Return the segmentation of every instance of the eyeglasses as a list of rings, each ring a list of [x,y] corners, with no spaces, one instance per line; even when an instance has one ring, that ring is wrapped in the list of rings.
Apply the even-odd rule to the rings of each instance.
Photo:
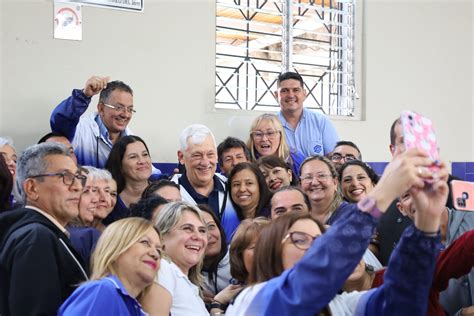
[[[67,171],[62,171],[64,172],[52,173],[42,174],[29,177],[30,178],[36,178],[50,176],[50,177],[57,176],[62,178],[64,184],[68,186],[72,185],[75,179],[79,180],[82,187],[84,187],[86,183],[88,177],[80,174],[74,174]]]
[[[342,160],[343,158],[346,162],[348,161],[359,160],[354,155],[350,154],[346,155],[343,155],[336,153],[332,155],[331,154],[330,160],[334,162],[338,162]]]
[[[128,107],[126,107],[122,105],[112,105],[104,103],[103,104],[107,107],[113,109],[117,112],[127,112],[132,114],[136,113],[136,111],[132,106]]]
[[[312,182],[315,177],[317,181],[321,182],[325,182],[329,180],[329,179],[333,177],[331,174],[319,173],[317,174],[308,174],[301,177],[300,178],[301,182],[304,183],[308,183]]]
[[[291,242],[291,243],[295,245],[298,249],[305,250],[309,249],[311,246],[313,242],[318,236],[314,237],[306,233],[302,232],[295,231],[290,233],[288,233],[283,239],[281,244],[285,243],[289,238]]]
[[[269,139],[273,139],[277,137],[279,135],[280,131],[275,130],[271,130],[271,131],[264,132],[260,131],[255,131],[251,133],[252,137],[255,139],[261,140],[265,136]]]

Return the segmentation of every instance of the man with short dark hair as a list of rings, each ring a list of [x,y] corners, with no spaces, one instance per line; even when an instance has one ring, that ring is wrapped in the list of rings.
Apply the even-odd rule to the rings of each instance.
[[[290,148],[294,148],[303,153],[306,157],[317,154],[320,155],[326,155],[332,151],[336,143],[339,139],[337,132],[331,121],[323,114],[304,108],[303,103],[306,98],[306,93],[303,80],[301,76],[294,72],[288,72],[279,75],[277,82],[277,91],[273,92],[280,106],[279,118],[284,128],[287,142]]]
[[[103,168],[113,145],[120,137],[132,134],[127,127],[135,111],[133,100],[133,90],[126,84],[121,81],[109,81],[109,77],[93,76],[87,80],[83,89],[74,89],[71,96],[60,103],[51,114],[50,123],[52,131],[63,135],[70,140],[75,150],[79,164]],[[93,96],[100,93],[97,107],[98,112],[83,115],[87,110]]]
[[[340,170],[343,164],[346,162],[354,160],[363,160],[359,149],[356,144],[350,141],[338,141],[334,149],[328,156],[331,161],[335,167],[338,173],[340,173]]]
[[[300,188],[292,186],[288,186],[278,189],[273,195],[270,202],[271,212],[271,219],[273,220],[289,212],[294,211],[299,211],[310,212],[311,208],[310,201],[308,197]]]
[[[54,132],[50,132],[43,136],[38,142],[38,144],[46,142],[57,142],[65,145],[67,148],[70,156],[77,165],[77,158],[75,154],[74,149],[72,145],[68,139],[63,135],[59,133]]]
[[[56,315],[58,308],[80,283],[88,279],[81,256],[76,252],[69,240],[65,226],[78,215],[78,204],[86,179],[79,171],[78,167],[70,157],[64,145],[56,143],[45,143],[29,147],[23,153],[18,162],[17,182],[22,184],[22,194],[27,205],[23,208],[0,215],[0,312],[1,316],[18,315]]]
[[[246,144],[241,140],[237,138],[233,137],[228,137],[219,144],[217,148],[218,156],[218,161],[223,174],[228,175],[234,166],[242,162],[251,162],[251,155],[249,150]]]

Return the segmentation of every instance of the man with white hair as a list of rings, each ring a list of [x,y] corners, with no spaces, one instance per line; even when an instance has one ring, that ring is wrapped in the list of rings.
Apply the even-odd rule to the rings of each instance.
[[[185,166],[185,172],[181,175],[175,175],[172,180],[180,185],[180,190],[183,201],[195,204],[208,204],[219,218],[226,234],[227,242],[229,243],[234,232],[240,222],[232,205],[226,189],[226,178],[216,172],[217,160],[217,153],[216,144],[214,136],[209,128],[203,125],[198,124],[194,124],[185,128],[180,135],[180,148],[177,153],[179,162]]]

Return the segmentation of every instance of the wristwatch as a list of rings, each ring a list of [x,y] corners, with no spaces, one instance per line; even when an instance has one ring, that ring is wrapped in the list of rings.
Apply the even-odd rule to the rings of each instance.
[[[378,207],[377,207],[375,198],[368,196],[366,196],[361,200],[357,203],[357,207],[363,212],[368,213],[375,218],[380,218],[383,214]]]
[[[217,301],[212,301],[210,307],[210,309],[216,308],[222,310],[222,311],[226,311],[227,307],[227,305],[225,304],[223,304]]]

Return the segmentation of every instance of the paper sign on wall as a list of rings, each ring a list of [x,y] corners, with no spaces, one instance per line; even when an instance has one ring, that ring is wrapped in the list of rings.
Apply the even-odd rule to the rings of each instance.
[[[77,40],[82,40],[82,14],[81,5],[77,4],[57,2],[54,2],[54,38],[58,39]]]
[[[95,6],[107,8],[134,11],[143,11],[144,7],[144,0],[68,0],[66,1],[81,3],[81,4]]]

